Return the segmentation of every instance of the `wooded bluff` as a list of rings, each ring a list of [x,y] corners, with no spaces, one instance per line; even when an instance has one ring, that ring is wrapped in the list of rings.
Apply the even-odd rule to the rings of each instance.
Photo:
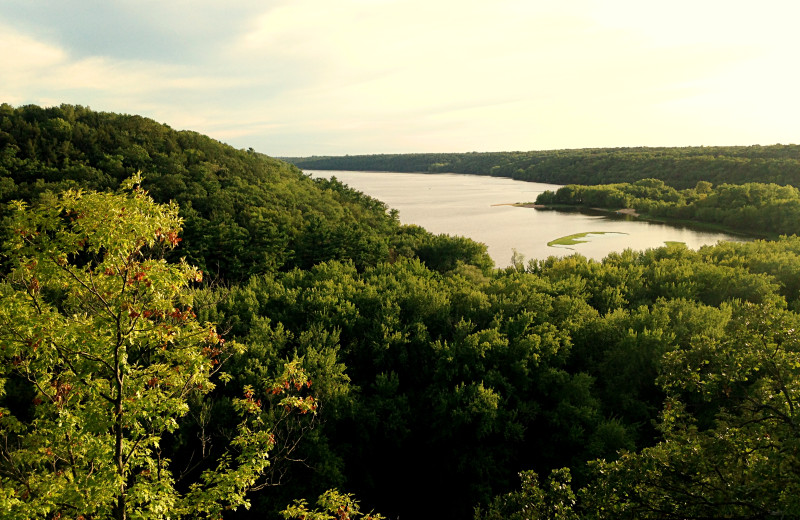
[[[496,270],[481,244],[402,225],[386,205],[334,181],[312,180],[295,167],[254,152],[237,150],[193,132],[178,132],[142,117],[96,112],[79,106],[44,107],[0,105],[0,197],[3,217],[2,282],[0,286],[0,505],[10,518],[365,518],[372,509],[390,518],[757,518],[800,515],[800,340],[800,240],[790,228],[779,239],[722,244],[693,251],[680,245],[611,254],[600,263],[577,256],[536,260]],[[796,146],[786,146],[736,160],[784,164],[789,172],[798,161]],[[664,180],[666,186],[710,194],[719,177]],[[730,156],[704,155],[701,162],[736,185]],[[664,160],[642,154],[643,178],[669,177]],[[585,152],[584,166],[615,152]],[[582,151],[564,152],[580,163]]]
[[[496,176],[543,183],[592,185],[630,182],[650,178],[662,180],[669,186],[679,189],[693,188],[700,181],[738,184],[752,182],[800,186],[800,145],[774,145],[766,146],[656,148],[651,147],[533,151],[528,152],[446,153],[325,156],[285,159],[301,168],[325,170],[338,170],[414,172],[445,172]]]

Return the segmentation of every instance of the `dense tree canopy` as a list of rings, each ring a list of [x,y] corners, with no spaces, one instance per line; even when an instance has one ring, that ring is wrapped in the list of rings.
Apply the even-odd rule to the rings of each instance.
[[[544,205],[564,205],[617,210],[627,208],[635,210],[646,218],[662,218],[692,222],[717,224],[737,231],[764,236],[794,235],[800,232],[800,192],[796,187],[762,183],[724,184],[714,187],[709,182],[701,181],[693,188],[677,190],[656,179],[644,179],[635,182],[593,186],[567,185],[554,192],[548,190],[537,196],[536,203]]]
[[[0,435],[0,503],[12,518],[77,518],[214,516],[225,508],[224,518],[369,518],[373,509],[392,517],[437,518],[756,518],[800,515],[797,413],[800,237],[721,244],[692,251],[681,245],[611,254],[601,262],[576,256],[535,260],[495,270],[482,244],[399,224],[383,204],[333,180],[313,181],[289,165],[138,117],[96,113],[81,107],[15,107],[0,106],[0,198],[28,201],[2,206],[4,241],[0,309]],[[691,207],[757,222],[778,222],[746,207],[770,208],[791,216],[797,195],[795,187],[751,183],[718,185],[712,177],[683,186],[654,178],[601,187],[570,186],[550,196],[606,207],[679,212]],[[793,146],[735,149],[663,149],[661,162],[704,163],[704,171],[741,172],[728,163],[792,162]],[[642,153],[645,167],[659,149],[551,153],[554,163],[590,166]],[[139,191],[126,195],[112,193],[137,170],[161,206]],[[193,264],[223,278],[224,283],[201,284]],[[454,157],[440,156],[432,170],[447,169]],[[503,155],[475,154],[474,161],[495,161]]]
[[[351,264],[327,263],[309,270],[253,279],[217,306],[216,320],[230,323],[232,333],[246,341],[267,331],[286,337],[277,348],[317,357],[306,338],[319,338],[322,330],[335,331],[324,339],[346,368],[348,390],[317,431],[317,441],[324,439],[326,458],[335,455],[342,479],[371,505],[388,514],[406,513],[426,504],[424,518],[447,514],[465,518],[476,501],[489,502],[492,495],[511,486],[518,470],[533,468],[542,473],[567,465],[582,484],[595,475],[585,462],[599,457],[612,462],[620,450],[656,449],[666,434],[653,426],[673,388],[665,385],[668,367],[678,381],[687,368],[668,356],[700,347],[700,341],[716,341],[718,356],[739,342],[733,324],[750,304],[794,317],[795,313],[781,308],[798,305],[797,283],[791,271],[799,265],[800,242],[794,238],[773,242],[731,243],[694,251],[678,246],[640,253],[629,251],[596,263],[579,257],[533,262],[527,267],[494,272],[488,277],[465,266],[442,276],[413,261],[387,264],[359,272]],[[311,464],[327,467],[323,459]]]
[[[184,222],[180,255],[215,279],[221,277],[227,282],[241,282],[252,274],[310,266],[321,261],[347,258],[361,269],[402,254],[415,255],[398,234],[404,235],[396,217],[384,204],[333,180],[312,180],[291,165],[257,153],[235,149],[194,132],[176,130],[142,117],[92,111],[85,107],[66,105],[44,109],[33,105],[16,108],[0,104],[0,217],[3,203],[16,199],[33,200],[46,191],[56,192],[75,187],[97,190],[115,190],[123,180],[140,171],[144,176],[143,186],[158,203],[177,202]],[[416,246],[423,246],[433,236],[419,229]]]
[[[540,485],[534,472],[523,473],[522,489],[496,499],[486,508],[476,512],[476,519],[521,518],[535,509],[544,517],[581,518],[668,519],[705,518],[794,518],[800,515],[798,448],[797,386],[800,382],[800,347],[795,335],[799,315],[768,305],[732,302],[710,333],[697,332],[690,344],[674,349],[662,357],[662,373],[656,380],[667,396],[658,423],[660,442],[637,451],[623,451],[618,459],[591,461],[585,486],[572,490],[569,468],[553,471],[545,486]]]

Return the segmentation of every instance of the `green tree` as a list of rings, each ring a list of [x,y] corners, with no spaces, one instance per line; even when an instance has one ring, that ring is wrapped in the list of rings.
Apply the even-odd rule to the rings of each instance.
[[[577,520],[579,517],[573,509],[576,501],[571,485],[571,475],[569,469],[562,468],[557,470],[553,470],[548,478],[544,487],[540,484],[538,476],[534,471],[528,471],[520,472],[521,485],[520,490],[496,497],[485,508],[477,507],[475,511],[474,520],[526,520],[530,519]]]
[[[225,343],[212,325],[199,323],[192,310],[190,284],[201,281],[202,273],[185,263],[168,263],[158,256],[178,243],[181,222],[175,205],[157,205],[131,180],[125,183],[130,195],[73,191],[47,196],[33,209],[18,202],[8,221],[13,234],[5,246],[13,267],[0,289],[0,507],[8,519],[55,518],[219,518],[223,509],[249,506],[245,495],[269,465],[267,456],[275,441],[260,412],[262,405],[249,387],[236,402],[242,419],[227,452],[215,462],[208,462],[193,482],[183,482],[173,467],[167,443],[193,400],[200,399],[214,388],[213,378],[225,356],[241,347]],[[292,363],[274,385],[277,405],[313,414],[316,405],[312,397],[287,392],[308,384],[303,372]]]
[[[664,440],[638,452],[623,453],[617,461],[593,461],[594,480],[578,493],[583,509],[590,518],[682,519],[689,518],[796,518],[800,512],[800,462],[798,458],[798,386],[800,379],[800,350],[795,332],[799,324],[797,315],[768,304],[733,303],[731,317],[724,322],[724,337],[696,336],[689,346],[665,354],[659,382],[668,394],[659,425]]]
[[[319,507],[315,510],[309,510],[306,500],[298,500],[281,512],[282,516],[287,519],[314,520],[381,520],[385,517],[378,514],[362,512],[358,503],[351,494],[343,494],[335,490],[328,490],[318,498],[317,503]]]
[[[677,519],[735,518],[740,519],[797,518],[800,513],[800,464],[798,457],[798,389],[800,378],[800,346],[795,332],[800,325],[797,315],[773,305],[735,302],[727,305],[729,315],[714,335],[695,334],[689,343],[664,354],[658,382],[667,395],[658,426],[663,438],[658,443],[635,452],[622,451],[616,460],[599,459],[589,463],[591,474],[586,485],[573,493],[568,478],[541,487],[533,474],[525,473],[520,491],[496,497],[475,519],[512,518],[569,518],[574,509],[582,518],[605,519]],[[545,508],[548,504],[567,505],[563,514]],[[567,475],[565,468],[550,475]]]

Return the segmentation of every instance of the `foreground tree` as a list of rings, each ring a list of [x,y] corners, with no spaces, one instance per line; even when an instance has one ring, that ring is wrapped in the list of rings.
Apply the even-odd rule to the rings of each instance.
[[[0,510],[9,519],[52,518],[219,518],[224,509],[248,506],[245,495],[269,465],[268,454],[274,441],[251,389],[235,402],[243,417],[228,452],[190,483],[178,482],[164,442],[189,409],[189,401],[209,393],[223,357],[239,347],[225,344],[212,325],[198,323],[192,310],[189,284],[201,281],[202,273],[184,263],[171,264],[159,258],[159,253],[178,244],[181,223],[175,205],[156,205],[133,181],[126,182],[131,195],[69,191],[60,196],[48,196],[34,209],[18,203],[9,220],[13,235],[4,246],[13,268],[0,287]],[[307,384],[304,373],[293,363],[275,384],[282,408],[314,413],[314,398],[283,394],[283,388],[299,388]]]

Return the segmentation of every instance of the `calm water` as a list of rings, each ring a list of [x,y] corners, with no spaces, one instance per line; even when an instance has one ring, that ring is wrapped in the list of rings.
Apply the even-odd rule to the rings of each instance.
[[[557,185],[534,183],[485,176],[454,174],[423,174],[345,171],[305,171],[313,177],[335,177],[342,182],[384,202],[390,207],[398,210],[401,222],[419,225],[436,234],[444,233],[465,236],[487,244],[489,253],[499,268],[509,265],[514,249],[527,259],[541,259],[551,256],[564,256],[575,253],[599,260],[609,253],[630,248],[640,250],[662,246],[669,241],[682,242],[693,249],[727,240],[743,240],[734,236],[606,216],[515,207],[506,204],[532,202],[541,191],[558,189]],[[546,245],[550,241],[569,235],[588,232],[606,232],[601,235],[594,235],[588,242],[568,247]]]

